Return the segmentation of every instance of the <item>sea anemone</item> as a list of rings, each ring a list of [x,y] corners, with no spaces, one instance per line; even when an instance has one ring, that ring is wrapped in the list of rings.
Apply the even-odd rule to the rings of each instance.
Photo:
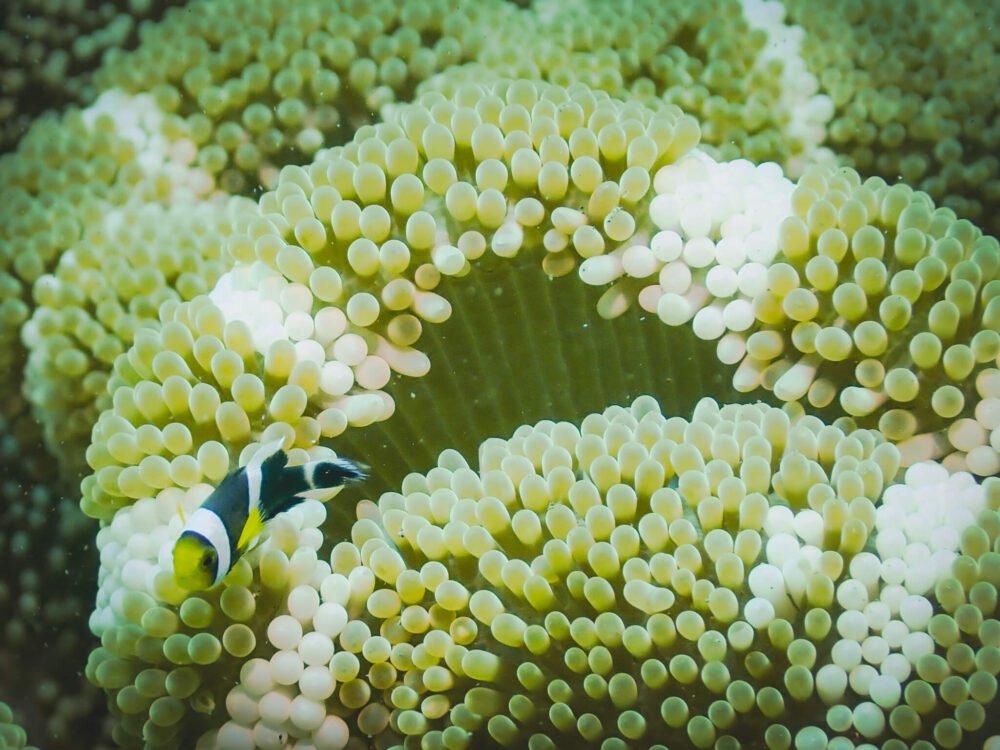
[[[979,600],[976,653],[991,659],[990,602],[995,486],[915,460],[913,435],[939,429],[946,438],[965,405],[943,414],[937,397],[906,434],[885,434],[886,415],[857,409],[840,372],[820,391],[814,373],[848,359],[854,347],[890,372],[859,330],[870,305],[840,310],[854,287],[880,301],[892,280],[927,256],[939,288],[953,267],[954,330],[972,341],[968,371],[934,370],[922,382],[971,394],[970,372],[990,382],[996,333],[986,286],[997,270],[975,230],[922,198],[845,170],[808,170],[795,186],[775,166],[719,163],[695,151],[697,125],[670,105],[654,111],[586,89],[502,80],[483,86],[456,84],[451,98],[432,90],[304,167],[285,167],[255,212],[242,212],[226,247],[235,265],[210,295],[160,306],[159,329],[143,328],[111,374],[112,405],[98,420],[87,458],[96,472],[84,481],[84,510],[110,523],[98,537],[104,571],[92,626],[105,644],[92,655],[87,674],[113,695],[119,740],[137,734],[169,744],[208,728],[229,676],[241,672],[243,687],[224,699],[232,721],[202,741],[227,747],[278,746],[290,735],[335,748],[352,733],[423,736],[433,743],[481,728],[501,744],[526,741],[517,725],[528,722],[539,746],[570,733],[613,744],[666,732],[642,718],[660,710],[666,727],[688,725],[694,746],[710,746],[736,719],[733,700],[757,717],[761,740],[776,748],[854,729],[866,737],[935,735],[945,747],[983,725],[979,702],[924,727],[928,707],[897,706],[912,671],[930,688],[955,668],[934,651],[929,598],[957,585],[954,613],[969,599]],[[334,436],[342,450],[377,459],[383,484],[400,471],[403,491],[362,506],[350,539],[321,560],[323,506],[310,504],[287,518],[214,594],[191,596],[173,584],[169,548],[181,525],[175,506],[193,509],[229,470],[231,450],[281,437],[296,463],[325,454],[318,441]],[[517,450],[482,447],[477,475],[460,457],[487,423],[513,430],[512,420],[570,387],[569,408],[635,387],[627,357],[564,375],[539,354],[517,371],[518,408],[484,415],[443,395],[455,378],[488,383],[490,363],[540,351],[568,308],[582,316],[591,347],[615,346],[622,330],[641,331],[656,343],[685,341],[696,368],[721,376],[681,388],[682,395],[773,391],[788,407],[697,405],[692,422],[663,418],[651,397],[556,430],[551,420],[514,432]],[[438,468],[473,483],[459,488],[406,473],[417,456],[394,426],[442,420],[450,407],[449,425],[422,433],[420,451],[445,449],[434,441],[458,437]],[[522,682],[493,655],[503,645],[543,657],[565,638],[559,671]],[[803,342],[843,334],[847,354],[772,365],[757,340],[768,336],[808,357]],[[512,295],[519,335],[495,335],[497,312],[483,315],[483,295],[460,292],[487,273],[486,290]],[[724,705],[694,696],[640,704],[640,682],[654,692],[669,680],[735,694]],[[605,686],[626,633],[656,676],[625,672]],[[841,708],[823,723],[813,710],[763,731],[793,704],[812,700]],[[588,678],[595,709],[576,716],[571,675]],[[690,366],[675,360],[642,377],[654,390]],[[405,496],[428,498],[448,487],[440,513],[411,510]],[[534,690],[550,696],[547,730],[528,716]],[[448,661],[451,618],[472,620],[470,633]],[[416,636],[435,631],[430,656],[409,662]],[[804,415],[799,400],[835,412],[835,425]],[[921,644],[888,659],[903,626]],[[709,210],[700,201],[715,179],[731,183]],[[934,499],[942,491],[966,498],[950,516]],[[739,664],[729,655],[734,628],[749,640]],[[397,588],[408,565],[421,582],[412,592]],[[837,316],[823,328],[812,318],[832,305]],[[566,546],[561,568],[540,552]],[[797,287],[812,297],[799,305],[784,302]],[[746,201],[753,186],[769,188],[766,200]],[[765,650],[749,650],[757,631],[769,639]],[[981,567],[962,575],[959,556]],[[331,622],[312,619],[328,603]],[[679,636],[693,648],[670,651]],[[858,428],[868,417],[882,432]]]
[[[517,256],[523,245],[548,248],[541,259],[550,275],[566,275],[580,256],[601,255],[606,245],[631,239],[637,223],[631,212],[642,211],[650,185],[649,171],[683,153],[697,141],[697,124],[672,107],[656,113],[638,104],[624,105],[586,90],[517,82],[462,89],[454,103],[435,93],[401,109],[391,124],[362,128],[351,144],[322,155],[310,168],[286,167],[275,190],[261,196],[259,215],[242,217],[244,229],[231,237],[226,248],[238,264],[209,299],[160,307],[161,332],[140,330],[134,351],[116,361],[112,384],[116,405],[99,419],[88,457],[97,474],[85,484],[84,508],[101,517],[126,498],[143,497],[159,485],[194,483],[179,474],[182,455],[198,449],[210,435],[226,443],[247,442],[253,424],[264,418],[273,434],[286,434],[302,447],[341,433],[348,424],[361,426],[384,420],[394,411],[394,399],[382,390],[394,372],[408,376],[426,375],[430,361],[414,347],[425,322],[442,323],[451,316],[451,303],[433,290],[444,276],[464,276],[485,252],[502,259]],[[155,414],[181,416],[205,427],[175,451],[177,467],[158,455],[163,447],[157,442],[140,449],[129,435]],[[568,205],[550,212],[546,205]]]
[[[817,73],[821,91],[831,99],[835,109],[828,123],[827,145],[861,173],[895,179],[928,193],[937,203],[979,223],[994,236],[1000,229],[993,207],[1000,198],[1000,163],[995,154],[1000,141],[997,102],[980,94],[1000,83],[996,23],[982,23],[982,18],[996,19],[996,8],[987,0],[972,0],[958,4],[932,2],[911,4],[893,2],[817,4],[808,0],[788,0],[788,17],[806,30],[810,42],[801,49],[808,66]]]
[[[107,333],[108,320],[96,328],[92,324],[99,293],[76,286],[71,268],[79,257],[62,258],[72,248],[82,251],[84,265],[98,265],[97,259],[86,260],[86,248],[107,237],[110,226],[124,217],[176,204],[193,205],[214,191],[212,176],[190,162],[195,153],[193,145],[161,134],[162,113],[157,112],[149,95],[130,97],[111,91],[85,110],[72,109],[59,119],[50,116],[40,119],[20,143],[18,151],[0,158],[0,177],[6,186],[0,220],[0,366],[17,376],[8,381],[0,413],[12,423],[13,434],[27,450],[41,437],[34,419],[49,425],[67,415],[74,398],[63,393],[65,376],[106,379],[108,364],[99,365],[100,355],[80,361],[80,351],[65,351],[62,364],[53,366],[45,354],[35,355],[35,383],[22,394],[28,348],[44,348],[36,332],[60,329],[88,349]],[[47,444],[64,462],[63,475],[78,479],[82,456],[79,438],[62,447],[49,429]],[[159,256],[187,257],[186,273],[204,273],[204,264],[179,248],[161,252]],[[129,302],[135,293],[122,288],[117,295]],[[114,333],[127,345],[131,340],[126,330]],[[71,299],[83,305],[71,313],[66,306]],[[169,268],[141,271],[140,276],[163,270],[175,277]],[[78,434],[87,430],[78,423],[74,429]],[[88,395],[92,403],[96,394],[91,387]],[[117,265],[130,262],[122,254]],[[53,392],[62,403],[51,403]],[[209,259],[218,253],[204,249]],[[112,349],[104,348],[105,360]]]
[[[697,337],[717,341],[720,361],[738,365],[732,384],[741,393],[764,387],[784,402],[804,399],[817,410],[835,405],[860,423],[877,427],[889,438],[903,443],[904,462],[943,457],[948,465],[988,477],[1000,470],[994,426],[995,370],[1000,346],[1000,302],[996,302],[1000,247],[996,239],[905,185],[890,186],[878,177],[863,181],[850,169],[809,168],[790,191],[774,176],[755,212],[761,231],[742,214],[729,213],[746,198],[730,198],[737,177],[736,165],[686,162],[659,171],[649,217],[663,231],[656,236],[669,262],[661,268],[652,265],[646,275],[659,282],[638,291],[644,306],[672,326],[690,322]],[[613,265],[612,277],[632,272],[623,264]],[[707,196],[727,196],[712,206],[706,207]]]
[[[253,191],[259,184],[270,185],[281,165],[301,162],[326,143],[344,141],[385,103],[411,96],[414,85],[443,67],[471,57],[480,29],[496,25],[503,16],[518,12],[512,5],[497,0],[451,3],[429,0],[413,3],[312,2],[289,5],[278,2],[255,3],[252,7],[231,0],[192,2],[167,12],[162,22],[146,28],[141,44],[133,51],[114,50],[94,77],[102,90],[119,90],[132,94],[152,93],[170,128],[184,132],[199,148],[198,159],[228,192]]]
[[[2,69],[2,92],[0,96],[0,152],[10,149],[41,114],[71,104],[89,103],[97,94],[89,78],[106,50],[135,45],[139,23],[147,19],[156,20],[171,0],[120,0],[93,5],[80,0],[43,3],[33,0],[12,0],[4,4],[0,35],[0,65]]]
[[[75,664],[93,645],[92,638],[80,616],[93,608],[93,572],[98,562],[93,542],[95,532],[94,523],[80,514],[76,497],[71,493],[59,494],[22,468],[5,467],[0,489],[0,568],[6,573],[0,581],[0,620],[3,638],[0,650],[0,672],[3,676],[4,696],[16,707],[17,723],[49,738],[70,737],[75,731],[98,736],[104,696],[83,678],[78,668],[67,669],[66,664]],[[0,702],[0,747],[20,748],[25,739],[3,724],[12,722]],[[11,691],[13,685],[21,685],[16,694]]]
[[[199,483],[187,490],[170,487],[123,509],[97,534],[102,557],[102,576],[90,627],[103,644],[91,653],[86,670],[87,678],[108,692],[112,712],[118,717],[112,734],[117,743],[128,747],[140,737],[151,746],[190,746],[197,729],[209,727],[223,711],[225,692],[250,654],[266,652],[265,637],[278,609],[285,606],[292,590],[312,575],[324,537],[319,528],[327,513],[319,501],[310,501],[275,520],[267,540],[248,558],[240,559],[222,586],[196,596],[180,590],[173,580],[170,549],[182,526],[177,508],[194,511],[211,491],[209,484]]]
[[[167,300],[190,299],[211,289],[224,271],[222,249],[231,231],[233,216],[250,202],[240,198],[220,199],[209,201],[186,201],[167,207],[157,203],[135,204],[110,210],[85,230],[84,235],[61,255],[53,274],[42,275],[33,286],[36,310],[22,329],[22,340],[28,350],[24,391],[42,428],[45,443],[63,471],[73,476],[83,473],[85,452],[97,415],[112,403],[106,381],[115,358],[130,348],[138,329],[157,326],[157,309]]]
[[[440,747],[463,747],[487,734],[501,746],[553,747],[570,737],[600,747],[627,747],[630,741],[711,747],[725,736],[777,748],[815,743],[854,732],[867,739],[933,737],[939,747],[955,747],[983,727],[1000,668],[996,620],[1000,484],[922,462],[901,473],[899,451],[876,431],[829,426],[794,409],[700,401],[691,420],[664,416],[650,396],[574,423],[546,421],[482,443],[476,470],[456,451],[446,449],[428,474],[409,474],[399,490],[360,506],[349,537],[319,559],[324,508],[313,500],[279,520],[259,553],[241,561],[220,589],[194,597],[171,589],[170,564],[162,541],[180,530],[174,503],[195,507],[209,489],[166,490],[119,512],[100,538],[110,598],[91,622],[105,644],[92,655],[87,674],[113,696],[119,742],[141,728],[147,744],[185,744],[223,700],[230,720],[198,746],[231,748],[280,747],[291,736],[320,748],[342,748],[353,731],[390,744],[410,735]]]
[[[25,731],[21,726],[14,722],[14,717],[9,707],[6,703],[0,702],[0,740],[5,748],[32,750],[37,750],[27,745],[27,736]]]
[[[340,747],[346,738],[345,716],[362,736],[413,738],[433,747],[468,747],[488,736],[501,747],[555,748],[570,740],[594,747],[695,746],[817,747],[846,732],[868,739],[934,737],[940,747],[955,747],[983,726],[1000,667],[995,613],[1000,554],[992,550],[1000,529],[1000,486],[924,463],[909,468],[898,485],[899,451],[872,430],[845,431],[764,405],[724,406],[703,399],[690,420],[662,415],[654,399],[642,396],[629,407],[613,407],[573,423],[544,421],[482,444],[476,471],[456,451],[446,450],[430,473],[407,475],[399,492],[386,492],[376,506],[362,507],[350,534],[288,598],[287,614],[278,614],[267,629],[274,656],[247,661],[227,701],[232,718],[214,740],[228,748],[268,747],[272,737],[303,736],[318,748]],[[954,500],[945,508],[937,499],[943,492]],[[855,746],[842,735],[835,746]]]
[[[100,521],[98,592],[89,627],[100,637],[85,674],[107,694],[119,745],[324,748],[360,745],[458,748],[482,742],[538,749],[572,741],[610,748],[641,744],[792,747],[955,747],[982,739],[1000,668],[996,613],[1000,419],[1000,246],[960,215],[991,199],[993,162],[974,153],[993,138],[989,127],[956,125],[967,112],[989,117],[991,104],[951,85],[899,96],[875,39],[845,68],[826,64],[838,26],[792,2],[794,27],[776,2],[634,3],[612,14],[603,3],[416,2],[259,4],[201,0],[142,27],[138,48],[107,53],[81,109],[41,118],[0,165],[0,349],[10,391],[24,391],[60,471],[33,448],[40,434],[19,396],[4,398],[4,463],[74,479],[86,460],[81,509]],[[280,438],[293,464],[341,453],[365,459],[375,470],[356,511],[312,501],[270,523],[262,541],[214,591],[189,593],[176,586],[169,551],[187,513],[262,443]],[[55,489],[8,503],[0,552],[19,572],[0,586],[0,607],[11,615],[7,644],[24,644],[65,551],[86,529]],[[65,699],[75,675],[40,682],[19,718],[64,738],[93,695]],[[40,615],[48,634],[87,596],[77,587]],[[889,107],[856,90],[874,65]],[[835,144],[844,144],[859,171],[833,166]],[[46,518],[66,516],[46,557]],[[904,168],[922,172],[917,185],[892,184]],[[867,159],[873,137],[885,142],[885,159]],[[931,160],[921,137],[945,136]],[[912,141],[896,139],[902,121],[912,123]],[[982,24],[960,37],[986,43]],[[78,643],[63,631],[54,654]]]

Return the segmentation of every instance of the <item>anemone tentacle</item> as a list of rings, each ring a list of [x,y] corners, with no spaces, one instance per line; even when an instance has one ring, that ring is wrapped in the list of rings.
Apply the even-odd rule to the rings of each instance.
[[[42,115],[0,163],[0,366],[7,373],[0,412],[4,469],[0,596],[0,694],[29,729],[64,744],[102,721],[67,654],[81,648],[71,613],[90,608],[82,568],[100,556],[87,679],[105,692],[110,710],[103,741],[127,747],[322,748],[503,746],[869,748],[990,746],[988,713],[996,707],[1000,425],[1000,251],[989,216],[997,198],[996,101],[980,93],[996,78],[996,31],[981,0],[909,5],[756,1],[519,2],[195,0],[168,11],[157,1],[128,3],[131,16],[163,19],[138,26],[128,17],[42,61],[71,31],[16,17],[18,70],[4,71],[0,113],[25,92],[25,74],[49,86],[67,61],[67,111]],[[294,464],[344,453],[372,463],[374,479],[330,506],[311,501],[271,522],[262,541],[215,590],[187,593],[174,581],[170,550],[186,513],[262,443],[280,439]],[[114,1],[91,13],[73,2],[42,5],[87,27],[115,12]],[[0,703],[0,737],[20,745],[26,740]],[[23,696],[11,686],[33,667],[40,673]],[[0,145],[26,121],[5,117]],[[25,660],[33,636],[53,647]]]

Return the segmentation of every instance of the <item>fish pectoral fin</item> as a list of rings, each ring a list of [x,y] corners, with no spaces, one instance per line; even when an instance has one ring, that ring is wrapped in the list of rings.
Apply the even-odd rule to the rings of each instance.
[[[263,530],[265,521],[260,512],[259,508],[252,509],[244,526],[236,545],[237,550],[244,551]]]

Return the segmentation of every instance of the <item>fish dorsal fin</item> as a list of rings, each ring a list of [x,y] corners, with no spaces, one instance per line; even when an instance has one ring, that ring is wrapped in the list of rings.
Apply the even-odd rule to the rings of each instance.
[[[248,463],[246,468],[253,466],[261,467],[267,462],[278,457],[284,457],[287,462],[287,458],[282,449],[284,438],[279,438],[260,446]]]
[[[282,449],[284,439],[280,438],[261,445],[245,467],[248,486],[248,506],[247,518],[236,544],[237,551],[245,552],[261,534],[267,521],[272,516],[266,515],[265,500],[262,494],[268,482],[268,473],[281,471],[287,462],[287,456]]]
[[[283,444],[283,439],[277,439],[261,446],[244,468],[247,484],[248,517],[255,507],[259,506],[266,482],[265,480],[267,472],[280,472],[287,460],[287,456],[281,448]]]

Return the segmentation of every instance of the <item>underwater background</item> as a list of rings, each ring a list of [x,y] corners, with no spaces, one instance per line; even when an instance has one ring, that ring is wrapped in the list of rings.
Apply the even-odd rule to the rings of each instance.
[[[1000,7],[990,0],[946,2],[479,0],[128,1],[8,0],[0,32],[0,367],[7,376],[0,401],[0,747],[81,748],[598,748],[998,748],[1000,540]],[[184,521],[225,476],[278,438],[294,464],[342,455],[370,464],[372,477],[324,504],[313,499],[276,518],[218,588],[190,593],[175,582],[171,550]]]

